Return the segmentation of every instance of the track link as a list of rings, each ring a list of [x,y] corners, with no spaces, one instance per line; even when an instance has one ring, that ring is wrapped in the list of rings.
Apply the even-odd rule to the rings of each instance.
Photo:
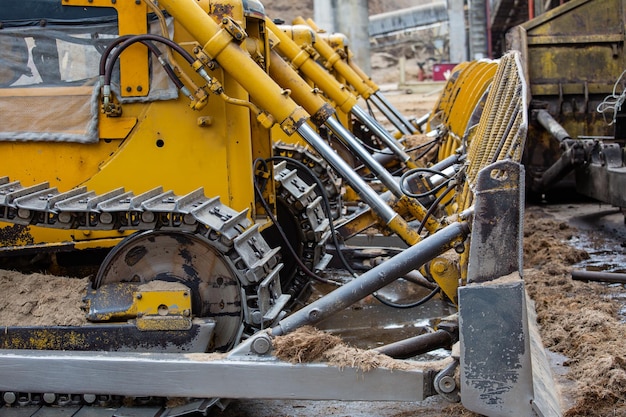
[[[272,324],[280,317],[291,296],[282,291],[279,275],[282,265],[279,259],[279,248],[271,248],[262,236],[258,226],[248,219],[246,210],[238,212],[221,203],[219,197],[211,198],[205,197],[202,188],[182,196],[157,188],[138,195],[120,188],[104,194],[98,194],[83,187],[63,193],[45,183],[27,187],[4,176],[0,181],[0,221],[23,225],[65,229],[92,230],[172,231],[190,233],[200,236],[229,259],[236,270],[244,296],[242,338]],[[127,400],[119,404],[116,397],[75,394],[43,393],[22,393],[2,392],[0,416],[56,415],[99,416],[113,416],[138,415],[122,411]],[[163,408],[163,400],[142,411],[141,415],[172,416],[203,411],[187,405],[177,411]],[[200,400],[200,405],[212,400]]]

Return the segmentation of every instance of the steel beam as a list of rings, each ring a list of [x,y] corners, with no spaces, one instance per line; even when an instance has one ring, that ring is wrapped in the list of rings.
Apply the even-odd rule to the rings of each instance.
[[[429,373],[419,370],[392,370],[380,368],[364,372],[355,368],[339,368],[319,363],[313,364],[292,364],[269,359],[261,361],[224,359],[214,354],[169,354],[102,352],[83,352],[4,350],[0,352],[0,391],[31,392],[52,392],[136,396],[275,399],[417,401],[423,400],[429,391],[425,391],[425,386],[431,384]]]

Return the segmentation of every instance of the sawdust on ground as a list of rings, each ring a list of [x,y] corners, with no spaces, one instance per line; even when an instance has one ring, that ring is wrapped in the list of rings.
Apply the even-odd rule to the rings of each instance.
[[[587,258],[588,254],[568,243],[579,232],[566,223],[548,217],[541,207],[528,207],[525,218],[524,273],[529,295],[535,300],[541,334],[545,346],[552,351],[560,353],[569,358],[564,365],[570,368],[567,377],[575,383],[571,393],[576,404],[565,412],[566,417],[618,416],[626,414],[626,323],[620,322],[618,313],[619,305],[612,298],[612,293],[623,292],[623,288],[609,287],[600,283],[575,281],[571,279],[572,265]]]
[[[82,300],[86,293],[86,288],[89,282],[88,278],[72,279],[43,274],[31,274],[27,275],[14,271],[0,270],[0,318],[0,326],[17,326],[30,325],[35,326],[58,325],[66,326],[86,324],[85,313],[81,308],[83,304]]]

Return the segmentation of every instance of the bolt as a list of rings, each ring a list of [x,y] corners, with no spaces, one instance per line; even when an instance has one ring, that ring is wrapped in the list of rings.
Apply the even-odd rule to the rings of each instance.
[[[138,87],[136,88],[138,92],[140,92],[144,89],[143,88],[140,84],[140,86],[136,86]]]
[[[441,391],[445,393],[449,393],[453,392],[456,387],[456,383],[453,377],[447,375],[442,377],[439,381],[439,387]]]
[[[17,399],[17,397],[15,393],[13,392],[5,392],[3,395],[3,399],[5,403],[10,404],[14,404]]]
[[[439,260],[437,261],[435,261],[432,265],[432,271],[435,273],[440,274],[444,273],[447,269],[447,265],[443,262]]]
[[[270,351],[271,346],[271,342],[268,338],[263,336],[260,336],[253,340],[253,341],[251,345],[251,349],[253,353],[256,353],[261,355],[265,354]]]
[[[128,86],[127,85],[126,90],[127,92],[131,92],[132,91],[132,87]]]
[[[320,310],[318,309],[312,309],[309,313],[309,319],[314,320],[318,318],[320,313]]]
[[[92,394],[84,394],[83,397],[83,401],[88,404],[93,404],[96,400],[96,395]],[[111,0],[114,2],[115,2],[115,0]]]
[[[52,404],[55,402],[56,398],[56,394],[52,393],[44,393],[43,396],[43,401],[47,404]]]
[[[251,315],[252,322],[255,324],[260,324],[262,321],[263,317],[260,311],[256,310],[258,311],[254,311]]]
[[[142,295],[141,293],[137,293],[136,296],[137,299],[142,299]]]

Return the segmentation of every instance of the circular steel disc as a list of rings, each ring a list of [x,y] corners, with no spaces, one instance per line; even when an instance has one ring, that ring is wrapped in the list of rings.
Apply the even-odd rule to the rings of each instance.
[[[226,255],[214,248],[210,242],[192,234],[179,232],[148,231],[134,234],[117,245],[107,256],[99,270],[93,285],[96,290],[103,284],[124,282],[145,283],[154,280],[183,283],[191,289],[192,297],[192,313],[195,317],[212,318],[216,323],[213,346],[209,347],[210,351],[225,351],[234,345],[243,319],[240,284],[238,273]]]

